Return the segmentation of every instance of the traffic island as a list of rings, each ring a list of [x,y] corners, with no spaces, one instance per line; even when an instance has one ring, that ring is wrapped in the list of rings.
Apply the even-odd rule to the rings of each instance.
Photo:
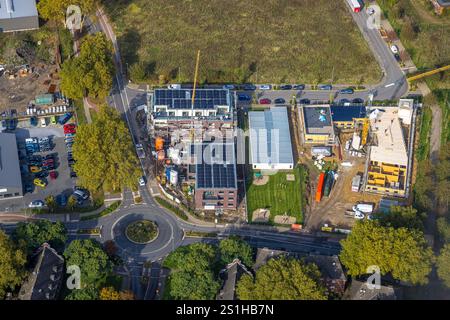
[[[125,234],[128,240],[136,244],[147,244],[153,242],[157,238],[159,234],[159,230],[157,225],[155,222],[148,220],[139,220],[131,223],[126,227]]]

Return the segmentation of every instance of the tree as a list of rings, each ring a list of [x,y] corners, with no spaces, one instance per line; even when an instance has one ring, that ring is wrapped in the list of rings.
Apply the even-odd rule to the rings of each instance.
[[[50,211],[50,212],[54,212],[55,209],[57,205],[55,197],[52,195],[50,195],[45,198],[45,202]]]
[[[70,292],[65,298],[65,300],[98,300],[99,298],[99,294],[98,290],[94,287],[90,286],[82,289],[75,289]]]
[[[108,256],[103,250],[100,244],[96,241],[92,239],[85,239],[81,240],[75,240],[70,243],[64,253],[67,265],[76,265],[80,267],[81,271],[81,280],[82,286],[97,285],[104,283],[107,277],[112,272],[112,266]]]
[[[67,204],[68,208],[73,211],[73,210],[75,207],[77,203],[77,198],[76,200],[75,196],[71,195],[72,196],[69,196]]]
[[[126,186],[132,188],[136,186],[140,175],[139,164],[130,136],[129,131],[127,127],[117,111],[111,107],[102,106],[95,121],[91,124],[83,125],[79,126],[77,132],[77,138],[73,146],[73,156],[77,161],[74,166],[74,169],[77,174],[79,184],[91,190],[98,190],[102,188],[106,191],[117,191]]]
[[[441,217],[437,219],[437,227],[439,236],[442,242],[443,241],[445,243],[450,242],[450,223],[446,217]]]
[[[8,290],[14,290],[17,286],[21,284],[24,279],[26,275],[25,267],[26,261],[26,257],[25,253],[21,250],[15,247],[13,243],[4,232],[0,230],[0,299],[4,298],[5,295]]]
[[[417,27],[414,23],[414,22],[411,18],[407,18],[401,30],[401,35],[407,40],[411,41],[417,38]]]
[[[105,242],[103,246],[105,251],[111,259],[113,257],[117,254],[118,249],[114,241],[113,240],[109,240]]]
[[[427,277],[431,270],[431,266],[433,262],[433,253],[431,249],[427,244],[422,232],[418,230],[410,230],[403,228],[384,227],[375,221],[360,221],[353,227],[352,232],[347,238],[341,241],[342,249],[340,256],[341,262],[345,265],[348,270],[348,274],[355,276],[367,274],[369,266],[379,266],[382,275],[391,273],[394,278],[414,284],[426,284],[428,281]]]
[[[65,243],[67,239],[67,230],[62,222],[53,222],[46,220],[38,220],[31,222],[20,222],[15,230],[14,229],[13,237],[16,241],[25,247],[26,251],[30,254],[44,243],[48,243],[57,250],[63,249]]]
[[[441,249],[439,257],[437,259],[437,273],[439,277],[449,289],[450,287],[450,244],[447,244]]]
[[[100,300],[121,300],[120,297],[120,293],[117,291],[112,287],[105,287],[100,290],[100,295],[99,293]]]
[[[80,7],[83,16],[94,11],[96,4],[96,0],[40,0],[37,5],[37,8],[41,17],[46,20],[51,20],[66,26],[66,18],[67,8],[71,5],[76,5]]]
[[[245,265],[250,266],[253,264],[253,256],[252,258],[253,253],[251,248],[248,243],[238,237],[234,236],[229,238],[222,240],[219,245],[219,249],[221,260],[222,265],[226,265],[230,263],[237,258],[241,260]]]
[[[136,63],[134,63],[129,69],[129,75],[131,80],[135,82],[141,82],[146,80],[148,76],[146,71],[146,67],[144,63],[140,62]]]
[[[384,226],[397,228],[404,227],[410,229],[414,229],[423,230],[424,227],[423,223],[426,218],[426,213],[418,213],[417,210],[410,206],[406,207],[402,206],[392,206],[388,214],[380,213],[375,216],[379,218],[379,222]]]
[[[103,99],[108,95],[112,85],[115,68],[112,57],[112,44],[103,33],[95,33],[97,34],[87,36],[81,44],[79,56],[65,61],[62,66],[61,73],[61,89],[68,98],[79,99],[85,96],[101,99]]]
[[[243,275],[237,285],[236,291],[240,300],[326,300],[325,290],[320,284],[320,273],[316,265],[312,264],[305,264],[301,261],[284,257],[270,259],[267,264],[257,270],[255,278],[247,274]]]

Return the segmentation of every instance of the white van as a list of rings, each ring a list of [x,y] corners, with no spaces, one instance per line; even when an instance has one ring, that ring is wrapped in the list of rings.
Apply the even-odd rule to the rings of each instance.
[[[353,211],[357,212],[358,211],[364,213],[372,213],[374,209],[374,205],[372,204],[365,203],[361,203],[354,206],[353,207]]]

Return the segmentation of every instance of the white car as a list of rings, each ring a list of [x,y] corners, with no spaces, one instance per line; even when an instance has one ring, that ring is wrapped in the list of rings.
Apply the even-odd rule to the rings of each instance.
[[[139,178],[139,185],[141,186],[145,186],[146,184],[145,178],[143,176]]]
[[[27,206],[30,208],[41,208],[45,206],[45,203],[41,200],[37,200],[30,202],[31,203]]]
[[[257,87],[261,90],[271,90],[272,88],[272,86],[270,85],[261,85]]]
[[[395,45],[391,45],[390,50],[391,48],[391,51],[395,54],[397,54],[399,51],[398,47]]]
[[[45,118],[41,118],[41,127],[43,127],[43,128],[47,126],[46,121],[46,119]]]
[[[181,89],[181,84],[169,84],[168,87],[168,89]]]

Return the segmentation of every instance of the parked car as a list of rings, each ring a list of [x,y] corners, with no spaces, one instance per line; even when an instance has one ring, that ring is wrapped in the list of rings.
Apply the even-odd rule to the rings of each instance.
[[[242,88],[243,88],[244,91],[254,91],[256,90],[256,86],[252,84],[244,84]]]
[[[32,193],[34,189],[32,184],[28,183],[26,185],[25,183],[24,189],[25,193]]]
[[[49,175],[52,180],[56,180],[58,176],[57,172],[55,171],[51,171],[49,174]]]
[[[67,204],[67,200],[68,200],[66,195],[64,194],[59,194],[56,198],[56,200],[57,204],[61,207],[65,207]]]
[[[90,196],[88,191],[86,189],[78,188],[76,186],[76,189],[73,194],[76,196],[77,196],[84,200],[87,200],[89,197]]]
[[[292,90],[293,88],[293,86],[291,85],[286,84],[288,85],[281,85],[280,88],[282,90]]]
[[[34,177],[37,178],[42,179],[47,177],[48,176],[48,172],[45,168],[45,170],[43,169],[42,171],[35,173],[34,172]]]
[[[30,171],[30,172],[34,173],[38,173],[38,172],[42,171],[42,168],[38,166],[31,166],[29,167]]]
[[[332,85],[320,85],[318,86],[319,90],[332,90]]]
[[[272,88],[272,86],[268,84],[264,85],[259,85],[259,89],[262,90],[271,90]]]
[[[57,121],[56,116],[52,116],[50,119],[50,123],[53,125],[57,124]]]
[[[233,90],[235,89],[235,86],[232,84],[225,84],[223,87],[224,89]]]
[[[395,54],[399,53],[399,49],[398,46],[394,45],[391,45],[390,47],[391,51]]]
[[[139,184],[140,186],[144,186],[146,185],[146,181],[144,176],[143,176],[139,178]]]
[[[47,184],[46,181],[39,178],[35,178],[33,181],[33,183],[37,186],[45,188]]]
[[[32,200],[28,206],[30,208],[41,208],[45,206],[45,205],[44,201],[40,200],[34,200],[33,202]]]
[[[299,102],[301,104],[309,105],[311,102],[309,99],[300,99]]]
[[[169,84],[168,87],[168,89],[172,89],[174,90],[181,89],[181,84]]]
[[[267,98],[262,98],[264,99],[260,99],[259,103],[264,105],[271,104],[271,100]]]
[[[394,56],[396,60],[396,61],[400,63],[402,61],[400,56],[397,52],[395,55],[394,53]]]
[[[75,134],[76,129],[76,125],[72,123],[68,124],[65,124],[63,127],[64,133],[65,135],[70,134]]]
[[[75,133],[66,133],[65,136],[67,138],[75,137]]]
[[[303,84],[296,84],[298,85],[294,85],[293,88],[295,90],[303,90],[305,89],[305,85]]]
[[[77,176],[75,172],[71,167],[70,170],[70,177],[72,178],[76,178]]]
[[[41,118],[41,122],[39,123],[41,123],[41,127],[43,127],[43,128],[47,126],[46,119],[47,118]]]
[[[352,100],[352,103],[357,104],[362,104],[364,103],[364,99],[358,98],[356,98]]]
[[[34,116],[33,115],[30,119],[30,125],[36,127],[38,123],[38,121],[36,117]]]
[[[241,93],[237,95],[238,100],[241,101],[251,101],[252,99],[250,95],[242,93]]]
[[[64,125],[65,124],[71,119],[72,115],[72,113],[65,113],[64,115],[59,117],[58,122],[60,125]]]
[[[274,103],[277,104],[284,104],[286,103],[285,99],[281,98],[278,98],[274,100]]]
[[[341,94],[352,94],[354,93],[354,89],[352,88],[345,88],[347,89],[343,89],[338,92]]]

